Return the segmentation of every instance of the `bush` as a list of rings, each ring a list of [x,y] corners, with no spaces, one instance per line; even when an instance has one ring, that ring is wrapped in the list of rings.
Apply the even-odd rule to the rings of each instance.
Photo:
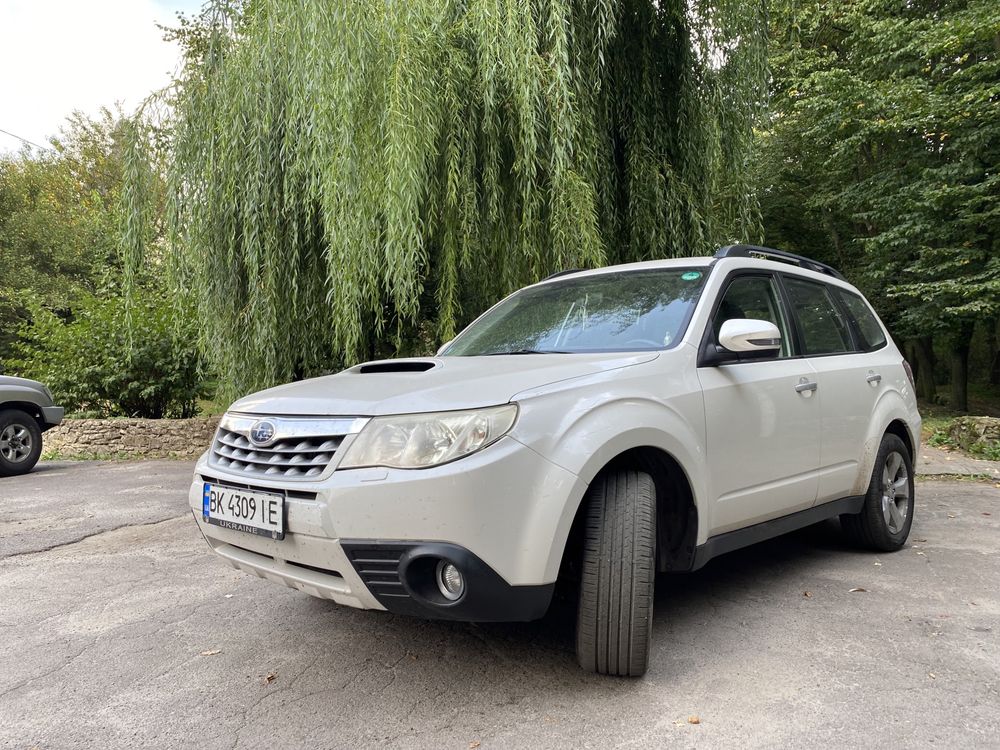
[[[154,289],[136,290],[127,318],[125,300],[119,296],[103,298],[88,295],[73,309],[71,320],[65,321],[37,303],[29,303],[31,321],[20,330],[20,340],[14,344],[15,358],[6,362],[11,373],[42,381],[53,391],[57,402],[71,412],[82,412],[94,417],[123,416],[155,418],[194,416],[200,394],[200,361],[193,318],[179,314],[167,293]]]

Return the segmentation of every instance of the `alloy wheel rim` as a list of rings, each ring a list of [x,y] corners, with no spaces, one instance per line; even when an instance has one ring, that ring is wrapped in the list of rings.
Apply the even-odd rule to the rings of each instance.
[[[887,456],[883,467],[881,487],[882,497],[882,511],[886,525],[891,533],[898,534],[904,528],[909,511],[910,488],[909,481],[909,476],[904,459],[898,452],[892,452]]]
[[[9,425],[0,432],[0,456],[10,463],[18,463],[24,461],[32,451],[32,435],[24,425],[14,423]]]

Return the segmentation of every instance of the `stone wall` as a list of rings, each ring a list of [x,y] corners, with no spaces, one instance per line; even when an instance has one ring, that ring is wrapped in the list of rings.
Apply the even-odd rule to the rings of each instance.
[[[209,447],[220,417],[197,417],[190,419],[69,419],[43,434],[43,452],[69,457],[95,457],[196,458]]]
[[[983,454],[997,451],[1000,447],[1000,418],[990,417],[959,417],[952,422],[949,428],[949,437],[953,443],[965,450],[975,454]]]

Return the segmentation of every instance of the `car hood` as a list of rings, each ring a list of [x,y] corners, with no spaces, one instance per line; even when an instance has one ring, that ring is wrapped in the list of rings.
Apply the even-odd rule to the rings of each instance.
[[[582,378],[615,369],[637,365],[657,358],[659,351],[634,353],[576,354],[537,354],[464,357],[457,356],[386,360],[361,364],[336,374],[275,387],[240,399],[230,407],[230,411],[272,415],[347,416],[372,416],[466,409],[506,403],[517,393],[574,378]]]
[[[43,384],[37,381],[19,377],[12,376],[0,375],[0,387],[6,386],[28,388],[43,392]]]

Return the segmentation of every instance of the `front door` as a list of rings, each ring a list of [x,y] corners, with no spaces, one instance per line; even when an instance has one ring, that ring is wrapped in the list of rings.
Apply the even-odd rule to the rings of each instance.
[[[737,275],[729,283],[716,310],[710,333],[717,345],[718,331],[725,320],[737,318],[766,320],[775,324],[783,335],[781,353],[768,360],[752,360],[698,369],[705,405],[710,497],[714,500],[711,511],[710,536],[811,507],[817,496],[821,414],[819,393],[814,389],[816,373],[807,359],[790,357],[792,349],[788,319],[775,278],[769,274]]]

